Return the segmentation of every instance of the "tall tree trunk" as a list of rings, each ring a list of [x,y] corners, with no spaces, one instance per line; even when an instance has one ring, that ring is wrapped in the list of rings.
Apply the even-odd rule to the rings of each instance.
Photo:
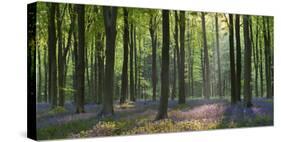
[[[232,104],[236,104],[236,79],[235,62],[234,46],[234,42],[233,25],[233,15],[231,14],[229,14],[229,42],[230,52],[229,50],[230,56],[230,70],[231,70],[230,74],[231,78],[231,102]]]
[[[250,41],[252,49],[252,51],[254,62],[255,78],[254,82],[255,84],[255,94],[258,98],[259,95],[258,84],[258,66],[257,57],[256,48],[255,44],[256,45],[254,41],[253,30],[252,23],[252,19],[249,19],[250,36]],[[258,33],[255,34],[258,35]]]
[[[215,21],[216,35],[216,45],[217,49],[216,47],[217,56],[218,72],[218,90],[219,90],[218,92],[220,97],[222,97],[222,88],[221,88],[222,86],[221,81],[222,83],[221,76],[221,68],[220,53],[220,49],[219,34],[219,29],[218,20],[218,16],[216,13],[215,17]]]
[[[264,85],[263,80],[264,82],[263,76],[264,78],[263,71],[263,59],[264,61],[263,55],[263,51],[262,53],[263,48],[262,44],[262,40],[259,40],[259,50],[260,58],[259,62],[260,64],[260,71],[259,69],[260,73],[260,86],[261,92],[260,90],[261,94],[261,97],[264,97]],[[260,36],[262,36],[261,34]],[[260,30],[259,31],[260,33]]]
[[[176,85],[177,77],[176,62],[176,50],[174,47],[173,54],[173,84],[172,89],[171,100],[175,100],[174,99],[176,96]]]
[[[204,55],[203,48],[201,48],[200,51],[200,58],[201,64],[202,78],[202,90],[201,88],[202,92],[201,94],[202,96],[203,98],[205,95],[206,89],[205,84],[206,86],[205,81],[206,81],[205,76],[205,70]]]
[[[61,29],[62,23],[62,19],[60,11],[60,5],[58,4],[56,8],[57,8],[56,14],[57,22],[57,28],[58,44],[58,75],[58,80],[59,102],[59,106],[64,106],[64,87],[63,83],[64,77],[64,67],[65,67],[63,63],[63,50],[62,43],[63,45],[62,36],[62,27]]]
[[[152,96],[152,100],[155,101],[156,101],[156,95],[157,79],[157,75],[156,60],[157,44],[157,36],[156,29],[157,31],[156,27],[157,29],[156,20],[156,16],[151,15],[149,23],[149,30],[151,38],[152,46],[152,91],[153,89]]]
[[[96,39],[97,41],[96,40],[97,56],[97,64],[98,68],[97,75],[97,102],[98,104],[102,103],[103,98],[104,94],[104,88],[103,90],[104,80],[104,52],[103,45],[104,47],[103,42],[103,35],[99,32],[98,31]]]
[[[51,96],[52,102],[51,100],[52,105],[52,109],[53,108],[57,106],[57,72],[56,53],[56,34],[55,19],[56,5],[57,4],[53,3],[49,5],[49,14],[48,21],[49,19],[48,28],[48,44],[49,52],[48,50],[49,60],[49,87],[49,95]]]
[[[273,53],[271,49],[272,47],[271,42],[273,42],[271,37],[270,22],[271,24],[269,17],[266,17],[267,23],[267,29],[268,45],[268,53],[269,53],[268,57],[269,67],[268,66],[269,74],[269,86],[268,93],[269,91],[267,98],[272,98],[273,96],[273,78],[274,80],[273,73],[274,73],[273,70]]]
[[[179,32],[178,28],[179,24],[178,20],[179,22],[178,13],[179,12],[175,11],[175,31],[174,36],[175,42],[175,46],[177,61],[177,70],[178,74],[177,72],[178,78],[178,87],[179,87],[181,83],[180,78],[181,70],[180,72],[181,68],[181,61],[179,48],[178,37],[178,30]],[[178,96],[179,99],[177,100],[180,100],[180,95],[179,93]]]
[[[85,57],[84,53],[85,49],[85,10],[84,5],[77,5],[78,21],[78,60],[77,80],[77,96],[78,94],[77,101],[76,112],[79,113],[84,113],[84,101],[85,95],[84,97],[85,79]]]
[[[94,67],[95,69],[94,64],[94,40],[93,38],[92,43],[90,50],[91,50],[90,53],[90,71],[91,69],[90,74],[90,80],[91,84],[90,89],[91,87],[91,93],[93,93],[89,95],[92,95],[94,104],[96,101],[96,94],[94,78],[94,74],[95,70]]]
[[[106,37],[106,45],[105,58],[106,58],[104,82],[104,91],[102,100],[102,108],[100,114],[99,112],[99,116],[111,116],[114,114],[113,105],[113,98],[114,90],[113,86],[114,82],[114,73],[115,53],[115,49],[116,31],[117,9],[116,7],[110,7],[104,6],[103,8],[104,22]]]
[[[134,79],[135,77],[134,82],[134,91],[135,95],[134,93],[135,102],[138,95],[137,86],[138,85],[137,82],[138,78],[137,73],[138,75],[137,60],[137,50],[136,41],[137,43],[136,38],[136,27],[134,27],[134,37],[133,35],[134,39],[133,37],[134,41],[134,70],[135,68],[134,72],[135,70],[134,74],[135,72]]]
[[[48,100],[50,101],[50,99],[49,100],[48,98],[48,73],[47,69],[48,71],[47,56],[47,47],[45,47],[44,50],[44,85],[45,83],[44,88],[44,102],[48,102]]]
[[[124,24],[123,41],[123,49],[124,47],[123,58],[124,58],[123,61],[122,74],[122,78],[121,91],[120,104],[126,103],[125,102],[125,100],[128,93],[128,47],[129,33],[128,16],[128,10],[125,8],[123,8],[124,20]]]
[[[187,30],[188,28],[187,35],[187,41],[188,55],[188,59],[187,57],[188,63],[188,77],[187,92],[186,91],[187,96],[191,96],[193,95],[192,92],[192,71],[193,73],[192,68],[192,55],[191,42],[192,42],[191,38],[192,32],[191,34],[192,30],[191,32],[192,28],[191,27],[190,16],[188,16],[187,23]]]
[[[180,11],[180,66],[179,83],[179,104],[185,104],[186,100],[185,87],[185,13],[184,11]]]
[[[240,33],[240,15],[236,15],[235,20],[235,28],[236,44],[236,74],[237,72],[236,77],[236,84],[237,82],[236,88],[237,86],[236,93],[236,99],[234,100],[239,101],[241,101],[241,50]]]
[[[209,99],[209,93],[211,93],[210,86],[210,78],[209,71],[210,73],[209,66],[209,60],[208,53],[207,40],[206,33],[205,18],[205,14],[203,11],[201,17],[202,21],[202,25],[203,37],[204,53],[204,64],[205,64],[204,68],[205,72],[204,71],[205,75],[205,79],[207,80],[204,81],[205,85],[204,86],[205,89],[204,94],[205,92],[204,97],[207,99]]]
[[[243,16],[243,20],[244,38],[244,44],[245,48],[244,59],[244,92],[245,102],[247,107],[251,107],[252,106],[251,99],[251,83],[250,85],[251,79],[251,42],[250,38],[249,23],[249,17],[247,16]]]
[[[259,70],[259,66],[260,62],[259,59],[260,61],[259,57],[260,59],[259,54],[259,21],[257,16],[256,20],[257,24],[256,22],[256,36],[255,41],[256,39],[255,44],[255,48],[254,48],[256,56],[255,61],[255,69],[256,73],[255,71],[256,83],[256,88],[257,90],[256,89],[257,92],[255,93],[259,92],[258,82],[259,74],[260,73]],[[260,97],[262,93],[261,91],[259,96],[258,94],[257,97]]]
[[[162,32],[163,30],[162,39],[163,44],[162,53],[162,57],[161,76],[161,91],[160,104],[158,110],[157,117],[156,115],[156,120],[163,119],[168,117],[167,112],[168,103],[169,89],[169,41],[169,30],[170,32],[169,25],[169,11],[167,10],[162,10]]]
[[[38,88],[37,95],[38,99],[37,97],[38,100],[36,101],[41,102],[42,102],[42,77],[41,73],[42,75],[41,71],[42,73],[41,68],[41,53],[40,48],[37,49],[38,53],[37,51],[38,55],[37,54],[38,62]]]
[[[130,34],[130,101],[135,101],[134,83],[134,70],[133,65],[134,61],[133,56],[134,58],[134,47],[133,32],[134,27],[133,23],[131,23]]]

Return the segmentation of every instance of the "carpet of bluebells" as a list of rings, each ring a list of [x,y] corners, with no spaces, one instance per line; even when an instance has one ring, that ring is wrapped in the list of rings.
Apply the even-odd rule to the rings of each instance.
[[[86,113],[80,114],[75,114],[75,105],[69,102],[65,104],[65,107],[58,107],[52,110],[50,105],[46,104],[37,104],[37,130],[39,139],[50,139],[88,137],[107,136],[121,135],[142,134],[189,131],[206,130],[226,128],[236,128],[262,126],[273,126],[273,101],[268,99],[259,98],[257,99],[252,99],[253,107],[249,108],[244,107],[243,103],[239,103],[235,105],[231,105],[228,100],[211,99],[213,100],[197,100],[195,99],[187,101],[187,103],[183,105],[178,105],[177,101],[169,101],[168,110],[168,118],[160,121],[153,121],[157,113],[158,104],[157,102],[147,101],[129,102],[120,106],[116,101],[114,106],[115,114],[113,117],[101,118],[96,117],[100,109],[100,105],[90,104],[85,105],[85,109]]]

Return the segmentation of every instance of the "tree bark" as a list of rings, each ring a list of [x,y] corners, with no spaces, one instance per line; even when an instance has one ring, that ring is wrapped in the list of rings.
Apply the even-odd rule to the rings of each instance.
[[[49,5],[49,12],[48,21],[49,19],[48,28],[48,36],[49,60],[49,87],[49,94],[51,97],[52,108],[55,108],[57,105],[57,73],[56,54],[56,34],[55,19],[56,5],[57,4],[53,3]]]
[[[84,113],[84,101],[85,95],[84,97],[85,79],[85,57],[84,53],[85,49],[85,10],[84,5],[77,5],[78,21],[78,60],[77,80],[77,94],[78,96],[76,110],[77,113]]]
[[[44,50],[44,82],[45,80],[44,84],[45,82],[44,89],[44,102],[48,102],[48,99],[50,102],[50,99],[48,97],[48,73],[47,69],[48,71],[47,56],[47,47],[45,47]]]
[[[237,82],[236,88],[237,86],[236,93],[236,99],[234,100],[239,101],[241,101],[241,50],[240,33],[240,15],[236,15],[235,20],[235,27],[236,43],[236,74],[237,72],[236,77],[236,84]]]
[[[134,27],[133,23],[131,23],[130,34],[130,54],[129,52],[130,56],[130,101],[135,101],[134,82],[134,70],[133,65],[134,61],[133,57],[134,59],[134,47],[133,32]]]
[[[218,71],[218,90],[219,90],[218,92],[220,97],[222,97],[222,86],[221,81],[222,83],[221,76],[221,68],[220,53],[220,49],[219,34],[219,29],[218,20],[218,16],[216,13],[215,17],[215,21],[216,35],[216,47],[217,47],[216,49],[217,55]]]
[[[156,60],[157,44],[157,38],[156,27],[157,29],[156,21],[156,17],[155,15],[151,15],[150,17],[149,26],[149,30],[151,38],[152,46],[152,91],[153,89],[152,96],[152,100],[155,101],[156,101],[156,95],[157,79],[157,75]]]
[[[204,68],[205,72],[204,71],[205,75],[205,79],[207,80],[204,81],[205,85],[204,86],[205,90],[204,93],[204,97],[207,99],[211,98],[210,97],[209,93],[211,93],[210,86],[210,78],[209,71],[210,73],[209,66],[209,60],[208,53],[207,40],[206,33],[205,18],[205,14],[203,11],[201,17],[202,21],[202,25],[203,37],[204,53],[204,64],[205,64]]]
[[[42,75],[41,71],[42,73],[41,68],[41,53],[40,48],[37,49],[38,53],[37,51],[38,55],[37,54],[38,62],[38,87],[37,96],[38,98],[37,97],[38,100],[36,101],[41,102],[42,102]]]
[[[185,87],[185,13],[184,11],[180,11],[180,66],[179,83],[179,104],[185,104],[186,100]]]
[[[162,32],[163,30],[162,39],[163,44],[162,53],[162,57],[161,76],[161,92],[160,103],[157,114],[156,119],[157,120],[163,119],[168,117],[167,112],[168,103],[169,89],[169,41],[169,30],[170,32],[169,25],[169,11],[167,10],[162,10]]]
[[[244,92],[245,102],[247,107],[251,107],[252,106],[251,99],[251,83],[250,85],[251,79],[251,42],[250,38],[249,23],[249,17],[247,16],[243,16],[243,20],[244,36],[244,44],[245,48],[244,59]]]
[[[128,93],[128,47],[129,33],[128,16],[128,10],[125,8],[123,8],[124,20],[124,25],[123,42],[123,46],[124,50],[123,55],[123,61],[122,74],[122,78],[121,91],[120,104],[121,104],[125,103],[126,97]]]
[[[231,102],[232,104],[236,104],[236,79],[235,62],[234,46],[234,42],[233,25],[233,15],[231,14],[229,14],[229,42],[230,52],[229,50],[230,56],[229,55],[230,59],[230,67],[231,73],[230,71],[231,81]]]
[[[104,22],[106,37],[106,45],[105,58],[106,58],[104,82],[103,87],[104,85],[104,91],[102,100],[102,108],[99,114],[99,116],[103,117],[104,116],[111,116],[114,114],[113,105],[113,98],[114,90],[113,86],[114,82],[114,73],[115,53],[115,49],[116,31],[117,9],[116,7],[110,7],[104,6],[103,8]]]

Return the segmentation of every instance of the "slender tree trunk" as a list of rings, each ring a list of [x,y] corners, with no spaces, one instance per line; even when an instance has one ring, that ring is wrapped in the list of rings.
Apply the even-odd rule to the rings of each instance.
[[[268,40],[267,38],[268,44],[268,69],[267,67],[268,71],[268,74],[269,78],[268,76],[269,82],[268,88],[267,91],[268,89],[268,94],[267,98],[272,98],[273,96],[273,59],[272,61],[273,57],[273,53],[272,55],[273,52],[271,50],[272,46],[271,48],[271,40],[272,42],[271,37],[270,26],[270,22],[269,17],[266,17],[267,25],[267,36]]]
[[[48,98],[48,73],[47,69],[48,71],[47,56],[47,47],[45,47],[44,50],[44,82],[45,80],[44,84],[45,82],[44,89],[44,102],[48,102],[48,100],[50,101],[50,99],[49,100]]]
[[[222,88],[221,88],[222,86],[221,81],[222,83],[221,76],[221,65],[220,61],[221,63],[220,58],[220,49],[219,34],[219,29],[218,20],[218,16],[216,13],[215,17],[215,21],[216,35],[216,45],[217,49],[216,47],[217,56],[218,72],[218,91],[219,89],[218,93],[221,98],[222,96]]]
[[[255,40],[256,38],[255,44],[255,48],[254,48],[256,56],[255,61],[255,69],[256,73],[255,71],[256,83],[256,91],[259,92],[258,82],[259,74],[260,73],[259,70],[259,63],[260,65],[259,59],[260,61],[259,57],[260,59],[259,54],[259,21],[257,16],[256,20],[257,24],[256,22],[256,36]],[[257,97],[260,97],[262,93],[261,91],[259,96],[258,94]],[[262,87],[261,85],[260,87]]]
[[[203,37],[204,53],[204,64],[205,64],[204,68],[205,72],[205,76],[206,80],[204,82],[205,84],[204,88],[205,87],[204,97],[207,99],[209,99],[209,93],[211,93],[210,88],[210,78],[209,71],[210,73],[209,66],[209,60],[208,53],[207,40],[206,33],[205,18],[205,14],[203,11],[201,17],[202,21],[202,25]]]
[[[251,79],[251,42],[250,38],[249,23],[249,17],[247,16],[243,16],[243,20],[244,38],[244,44],[245,48],[244,59],[244,92],[245,102],[247,107],[251,107],[252,106],[251,99],[251,83],[250,85]]]
[[[90,74],[90,80],[91,84],[90,89],[91,87],[91,93],[93,93],[89,95],[92,95],[94,104],[96,101],[96,94],[94,78],[94,71],[95,73],[94,64],[94,40],[93,38],[92,43],[90,50],[91,50],[90,53],[90,71],[91,69]]]
[[[133,32],[134,27],[133,23],[131,23],[130,34],[130,42],[131,40],[130,45],[130,101],[135,101],[135,97],[134,86],[134,67],[133,69],[134,58],[133,60],[134,54],[133,55],[134,51],[134,47]]]
[[[264,97],[264,85],[263,80],[264,82],[263,76],[264,78],[263,71],[263,59],[264,61],[263,55],[263,51],[262,53],[263,48],[262,44],[262,40],[259,40],[259,47],[260,61],[259,59],[260,67],[260,86],[261,92],[260,90],[261,94],[261,97]]]
[[[78,53],[78,61],[77,80],[77,94],[78,96],[76,110],[77,113],[84,113],[84,101],[85,95],[84,97],[85,79],[85,57],[84,53],[85,49],[85,10],[84,5],[77,5],[78,21]]]
[[[249,19],[250,36],[250,44],[251,42],[252,51],[254,62],[255,78],[254,82],[255,84],[255,94],[258,98],[259,95],[258,84],[258,65],[257,58],[257,54],[255,48],[256,50],[254,39],[253,32],[252,23],[252,19]],[[258,35],[258,33],[255,34]]]
[[[178,37],[178,30],[179,32],[178,27],[179,26],[178,22],[179,24],[178,20],[179,22],[178,13],[179,12],[175,11],[175,31],[174,35],[175,41],[175,46],[177,61],[177,70],[178,74],[177,72],[178,78],[178,88],[181,88],[179,87],[181,83],[180,79],[181,71],[180,72],[181,68],[181,60],[179,48]],[[178,99],[179,97],[178,102],[180,99],[180,94],[178,94]],[[179,90],[178,93],[180,93]]]
[[[230,56],[229,55],[230,59],[230,66],[231,74],[230,72],[231,80],[231,102],[232,104],[236,104],[236,79],[235,62],[234,45],[234,39],[233,35],[234,37],[233,30],[233,15],[231,14],[229,14],[229,42],[230,52],[229,50]]]
[[[128,47],[129,33],[128,16],[128,10],[125,8],[123,8],[124,20],[124,25],[123,42],[123,49],[124,47],[123,58],[124,58],[123,61],[122,74],[122,78],[121,91],[120,104],[126,103],[125,102],[125,101],[128,91]]]
[[[37,51],[38,55],[37,54],[38,62],[38,87],[37,96],[38,102],[42,102],[42,78],[41,71],[42,73],[41,68],[41,53],[40,48],[37,49],[38,53]]]
[[[99,116],[111,116],[114,114],[113,105],[113,98],[114,90],[113,86],[114,80],[114,73],[115,53],[115,47],[116,33],[117,9],[116,7],[110,7],[104,6],[103,9],[104,21],[106,37],[106,45],[105,58],[106,58],[104,82],[104,91],[102,100],[102,108],[100,114],[99,112]]]
[[[187,96],[192,96],[192,53],[191,44],[192,40],[191,39],[191,34],[192,36],[191,31],[192,29],[190,25],[191,25],[190,22],[191,24],[190,20],[190,16],[188,16],[187,21],[187,41],[188,55],[188,59],[187,57],[188,63],[188,79],[187,92]]]
[[[162,57],[161,76],[161,92],[160,103],[156,119],[157,120],[163,119],[168,117],[167,112],[168,103],[169,89],[169,41],[169,30],[170,32],[169,25],[169,11],[167,10],[162,10],[162,32],[163,30],[162,38],[163,44],[162,53]]]
[[[205,76],[205,67],[204,58],[203,60],[204,55],[203,48],[201,48],[200,51],[200,56],[201,64],[202,78],[202,93],[201,94],[203,98],[205,95],[206,89],[205,84],[206,86],[205,81],[206,81]]]
[[[172,91],[171,100],[175,100],[174,99],[176,96],[176,85],[177,77],[176,62],[176,50],[174,47],[173,54],[173,82]]]
[[[185,87],[185,13],[184,11],[180,11],[180,66],[179,83],[179,104],[185,104],[186,100]]]
[[[152,46],[152,91],[153,89],[152,96],[152,100],[155,101],[156,101],[156,95],[157,79],[157,75],[156,60],[157,44],[157,38],[156,27],[157,29],[156,20],[156,16],[151,15],[149,25],[149,29],[151,38]]]
[[[104,94],[103,86],[104,80],[104,57],[103,40],[103,36],[99,31],[97,34],[96,41],[97,39],[96,43],[97,57],[97,64],[98,68],[97,75],[97,104],[103,103],[102,102]]]
[[[60,5],[58,4],[56,8],[57,8],[56,14],[57,18],[57,28],[58,44],[58,75],[58,80],[59,102],[59,106],[64,106],[64,87],[63,83],[64,77],[64,69],[65,65],[63,63],[63,50],[62,43],[63,45],[62,36],[62,27],[61,29],[62,23],[62,18],[60,12]]]
[[[138,72],[137,65],[137,50],[136,41],[137,43],[136,38],[136,26],[134,29],[134,70],[135,68],[134,72],[135,70],[134,74],[135,72],[134,79],[135,77],[134,82],[134,91],[135,95],[134,96],[135,100],[133,101],[136,101],[137,96],[138,98],[137,84],[138,86],[137,82],[138,78],[137,77]]]
[[[237,86],[236,93],[236,99],[234,100],[239,101],[241,101],[241,50],[240,33],[240,15],[236,15],[235,20],[235,28],[236,44],[236,74],[237,72],[236,77],[236,84],[237,82],[236,88]]]
[[[52,102],[51,100],[52,105],[52,109],[53,108],[57,106],[57,73],[56,54],[56,34],[55,19],[56,5],[57,4],[53,3],[49,5],[49,15],[48,20],[49,18],[48,31],[48,37],[49,59],[49,87],[49,95],[51,96]]]
[[[271,90],[271,83],[270,66],[270,43],[269,43],[270,41],[268,31],[269,30],[267,24],[268,24],[266,20],[267,20],[264,16],[263,18],[263,26],[264,42],[264,52],[265,62],[265,66],[266,82],[266,96],[267,98],[271,98],[272,97]]]

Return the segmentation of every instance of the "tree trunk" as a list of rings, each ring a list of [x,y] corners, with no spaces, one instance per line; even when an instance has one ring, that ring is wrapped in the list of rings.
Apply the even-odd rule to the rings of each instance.
[[[156,16],[151,15],[149,25],[149,30],[151,38],[152,46],[152,90],[153,88],[152,96],[152,100],[155,101],[156,101],[156,93],[157,81],[157,77],[156,58],[157,46],[156,48],[157,44],[157,38],[156,27],[157,29],[156,20]]]
[[[122,78],[121,91],[120,104],[126,103],[125,102],[125,101],[128,91],[128,46],[129,34],[128,17],[128,10],[125,8],[123,8],[124,18],[124,25],[123,42],[123,49],[124,47],[123,58],[124,58],[123,61],[122,74]]]
[[[56,14],[57,22],[57,28],[58,44],[58,75],[58,80],[59,102],[59,106],[64,106],[64,87],[63,83],[64,77],[64,67],[65,67],[63,63],[63,50],[62,43],[63,45],[62,36],[62,27],[61,29],[62,23],[62,18],[60,12],[60,5],[58,4],[56,8],[57,8]]]
[[[77,57],[78,61],[77,80],[77,94],[78,96],[76,110],[77,113],[84,113],[84,97],[85,77],[85,57],[84,53],[85,49],[85,10],[84,5],[77,5],[78,21],[78,59]]]
[[[264,78],[263,71],[263,59],[264,61],[263,55],[263,51],[262,53],[263,48],[262,44],[262,40],[259,40],[259,47],[260,61],[259,59],[260,67],[260,86],[261,92],[260,90],[261,94],[261,97],[264,97],[264,85],[263,80],[264,82],[263,76]]]
[[[53,108],[57,106],[57,73],[56,54],[56,34],[55,19],[56,5],[57,4],[53,3],[49,5],[49,14],[48,20],[49,18],[48,31],[48,37],[49,59],[49,87],[49,95],[51,96],[52,102],[51,100],[52,105],[52,109]]]
[[[48,71],[47,56],[47,47],[45,47],[44,50],[44,79],[45,83],[44,88],[44,102],[50,102],[50,99],[48,99],[48,73],[47,69]]]
[[[215,21],[216,35],[216,47],[217,47],[216,49],[217,55],[218,71],[218,91],[219,89],[218,93],[221,98],[222,96],[222,90],[221,85],[222,87],[221,81],[222,83],[221,76],[221,70],[220,55],[220,49],[219,34],[219,29],[218,20],[218,16],[216,13],[215,17]]]
[[[38,99],[37,97],[38,101],[37,99],[38,102],[42,102],[42,82],[41,67],[41,53],[40,48],[37,49],[38,53],[37,51],[38,55],[37,54],[38,62],[38,88],[37,95]]]
[[[137,73],[138,75],[137,60],[137,50],[136,41],[137,43],[136,38],[136,26],[134,29],[134,62],[135,60],[134,65],[134,70],[135,68],[134,72],[135,70],[134,74],[135,72],[134,79],[135,77],[134,82],[134,94],[135,92],[134,96],[135,100],[134,100],[135,102],[138,95],[137,87],[138,83],[137,82],[138,78]]]
[[[181,60],[179,48],[178,39],[178,24],[179,26],[178,22],[179,24],[178,19],[179,21],[178,17],[178,13],[179,12],[175,11],[175,31],[174,36],[175,42],[175,46],[177,61],[177,68],[178,66],[177,70],[178,74],[177,72],[178,78],[178,87],[179,87],[181,83],[180,78],[181,70],[180,72],[181,68]],[[180,94],[178,94],[179,99],[178,100],[179,102],[180,98]]]
[[[259,95],[258,84],[258,65],[257,58],[257,54],[255,49],[256,49],[255,45],[256,45],[254,41],[253,31],[252,24],[252,19],[249,19],[250,36],[250,41],[252,49],[252,51],[254,62],[255,78],[254,82],[255,84],[255,94],[258,98]],[[255,34],[258,35],[258,33]]]
[[[176,50],[174,47],[173,54],[173,82],[172,91],[171,100],[175,100],[174,99],[176,96],[176,85],[177,77],[176,62]]]
[[[259,92],[258,81],[260,71],[259,73],[259,63],[260,65],[259,59],[260,61],[259,57],[260,59],[259,54],[259,21],[257,16],[256,20],[257,24],[256,22],[256,36],[255,40],[256,38],[255,45],[255,49],[254,47],[256,57],[255,60],[255,69],[256,73],[255,71],[256,83],[256,90],[257,92],[256,93],[258,94],[258,91],[260,95],[258,95],[256,96],[259,97],[261,96],[262,92]]]
[[[97,56],[97,64],[98,68],[97,77],[98,82],[97,83],[97,102],[98,104],[102,103],[103,98],[104,94],[103,86],[104,80],[104,57],[103,40],[103,36],[102,34],[98,32],[97,35],[96,39],[97,41],[96,40]]]
[[[251,83],[250,85],[251,79],[251,42],[250,38],[249,23],[249,17],[247,16],[243,16],[243,20],[244,38],[244,44],[245,48],[244,59],[244,92],[245,102],[247,107],[251,107],[252,106],[251,99]]]
[[[180,66],[179,83],[179,104],[185,104],[186,100],[185,87],[185,13],[184,11],[180,11]]]
[[[133,56],[134,58],[134,47],[133,32],[134,27],[133,23],[131,23],[130,34],[130,42],[131,40],[130,45],[130,101],[135,101],[134,82],[134,70],[133,65],[134,61]]]
[[[203,37],[204,53],[204,64],[205,64],[204,68],[205,72],[204,71],[205,75],[205,79],[207,80],[204,81],[205,85],[204,86],[205,90],[204,93],[204,97],[207,99],[209,99],[209,93],[211,92],[210,89],[210,78],[209,71],[210,73],[209,66],[209,60],[208,53],[207,40],[206,33],[205,18],[205,14],[203,11],[201,17],[202,21],[202,25]]]
[[[103,87],[104,85],[104,91],[102,100],[102,108],[99,114],[99,116],[103,117],[104,116],[111,116],[114,114],[113,105],[113,98],[114,90],[113,86],[114,80],[114,73],[115,53],[115,49],[116,31],[117,9],[116,7],[110,7],[104,6],[103,8],[104,22],[106,37],[106,45],[105,58],[106,58],[104,82]]]
[[[231,14],[229,14],[229,42],[230,52],[229,50],[230,56],[229,55],[230,59],[230,66],[231,74],[230,72],[231,76],[231,102],[232,104],[236,104],[236,79],[235,62],[234,46],[234,42],[233,25],[233,15]]]
[[[163,30],[162,39],[163,44],[162,51],[162,57],[161,76],[161,92],[160,103],[156,119],[157,120],[163,119],[168,117],[167,112],[168,103],[169,89],[169,35],[170,28],[169,30],[169,11],[167,10],[162,10],[162,32]]]
[[[234,100],[239,101],[241,101],[241,50],[240,33],[240,15],[236,15],[235,20],[235,26],[236,42],[236,74],[237,72],[236,77],[236,84],[237,82],[236,88],[237,86],[236,93],[236,99]]]

